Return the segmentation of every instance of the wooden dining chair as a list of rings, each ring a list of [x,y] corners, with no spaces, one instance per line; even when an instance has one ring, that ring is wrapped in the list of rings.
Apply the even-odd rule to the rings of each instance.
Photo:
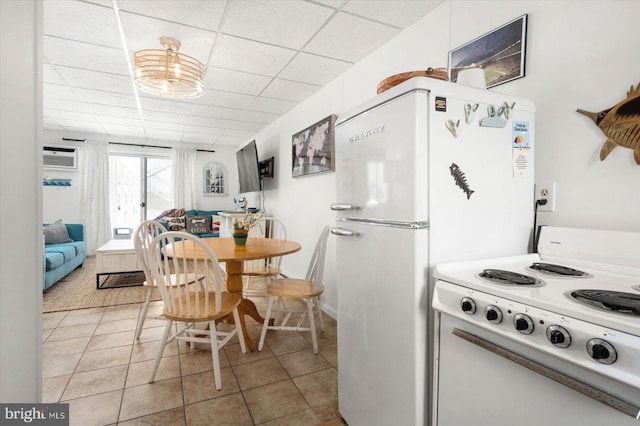
[[[318,354],[318,349],[314,313],[315,309],[323,332],[324,325],[319,304],[319,297],[325,289],[322,283],[327,240],[330,228],[326,225],[321,232],[304,279],[281,278],[271,281],[267,288],[267,309],[258,347],[258,351],[262,351],[267,330],[284,330],[307,331],[311,332],[314,353]],[[298,309],[291,303],[289,308],[284,304],[284,299],[296,299],[306,302],[306,309]],[[293,313],[300,314],[296,325],[287,325]],[[303,323],[306,316],[308,316],[309,327],[304,327]],[[269,320],[273,312],[276,318],[271,326]],[[284,317],[281,322],[278,317],[284,313]]]
[[[282,256],[269,258],[245,261],[243,265],[243,296],[246,297],[256,296],[261,297],[266,297],[266,289],[270,280],[274,279],[280,275]],[[249,237],[254,238],[269,238],[287,240],[287,233],[286,228],[282,221],[272,217],[263,217],[256,222],[249,230]]]
[[[222,291],[222,282],[219,263],[212,249],[198,237],[182,232],[165,232],[154,238],[151,243],[149,258],[151,270],[164,303],[163,315],[167,321],[161,342],[149,380],[149,384],[153,382],[166,345],[174,340],[185,341],[191,344],[200,343],[208,343],[211,347],[216,390],[220,390],[222,386],[220,369],[219,350],[237,334],[242,352],[247,353],[243,336],[238,308],[241,302],[241,294],[233,294]],[[227,319],[232,314],[236,326],[230,331],[217,331],[217,324]],[[187,282],[192,273],[197,282],[201,281],[203,285],[188,286],[172,283],[172,275],[176,275],[178,283]],[[175,252],[185,253],[182,257],[163,256],[163,247],[172,246]],[[174,322],[183,323],[180,329],[170,337]],[[195,328],[197,323],[207,323],[209,329]]]
[[[136,340],[140,337],[148,311],[153,292],[157,287],[152,273],[150,269],[148,257],[151,241],[157,236],[167,231],[165,227],[157,221],[148,220],[141,223],[138,227],[134,235],[134,246],[138,262],[144,273],[145,279],[143,286],[147,289],[145,301],[138,319],[135,336]],[[192,284],[196,282],[194,274],[189,274],[186,278],[188,284]],[[172,273],[170,285],[177,285],[179,281],[176,275]],[[163,319],[163,316],[154,316],[153,319]]]

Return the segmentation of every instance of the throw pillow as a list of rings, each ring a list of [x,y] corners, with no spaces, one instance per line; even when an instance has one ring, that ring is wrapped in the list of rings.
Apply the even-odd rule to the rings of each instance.
[[[168,230],[173,231],[184,231],[185,227],[185,218],[183,217],[173,217],[168,220],[167,225]]]
[[[59,220],[43,227],[43,232],[45,239],[45,244],[53,244],[69,242],[73,241],[69,236],[68,231],[65,225],[62,220]]]
[[[186,232],[193,234],[200,234],[211,233],[211,216],[186,216]]]

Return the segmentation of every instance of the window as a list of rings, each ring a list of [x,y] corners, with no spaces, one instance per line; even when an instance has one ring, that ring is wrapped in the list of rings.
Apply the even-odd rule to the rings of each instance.
[[[204,194],[208,196],[220,196],[227,195],[227,179],[228,173],[226,168],[221,162],[210,162],[205,165],[204,170]]]
[[[166,210],[172,208],[171,203],[171,158],[146,157],[119,155],[110,155],[110,193],[111,223],[114,228],[130,228],[135,230],[142,221],[153,219]]]

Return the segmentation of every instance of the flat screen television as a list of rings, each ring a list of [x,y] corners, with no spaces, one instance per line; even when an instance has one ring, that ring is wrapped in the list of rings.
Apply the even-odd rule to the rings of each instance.
[[[257,148],[254,140],[236,152],[239,181],[239,192],[243,193],[261,191],[261,186]]]

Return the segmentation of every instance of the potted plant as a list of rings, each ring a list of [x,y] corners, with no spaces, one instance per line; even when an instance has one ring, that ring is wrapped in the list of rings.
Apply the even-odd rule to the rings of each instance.
[[[233,235],[234,241],[236,245],[245,245],[248,235],[249,230],[257,221],[262,215],[262,213],[248,213],[241,219],[234,219],[233,224]]]

